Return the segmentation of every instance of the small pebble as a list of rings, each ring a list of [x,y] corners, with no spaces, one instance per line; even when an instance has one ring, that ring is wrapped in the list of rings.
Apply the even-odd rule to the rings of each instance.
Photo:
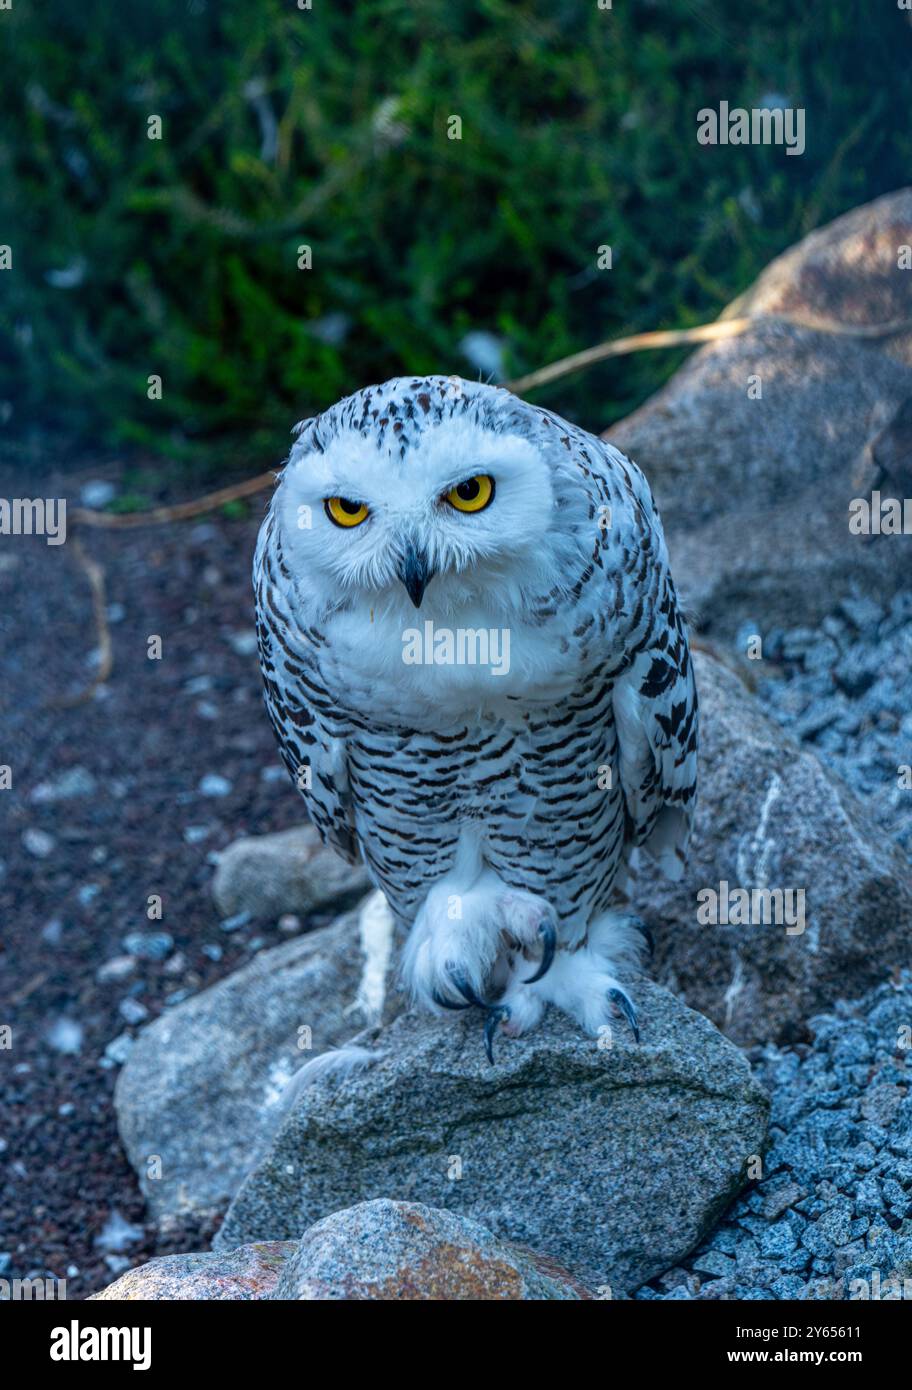
[[[122,981],[130,976],[135,970],[137,962],[137,956],[130,954],[111,958],[102,964],[96,972],[95,979],[100,984]]]
[[[243,657],[253,656],[257,650],[257,635],[254,629],[239,631],[228,634],[228,641],[235,653]]]
[[[63,1016],[55,1020],[49,1029],[46,1036],[48,1044],[57,1052],[66,1055],[78,1055],[82,1047],[84,1029],[80,1023],[68,1017]]]
[[[232,782],[221,774],[208,773],[200,781],[198,787],[199,792],[204,796],[220,798],[229,795],[232,789]]]
[[[97,785],[94,777],[85,767],[73,767],[48,780],[38,783],[29,794],[29,800],[34,804],[52,804],[62,801],[91,797],[96,793]]]
[[[196,844],[201,842],[207,838],[212,832],[212,827],[204,825],[195,825],[185,827],[183,837],[186,843],[191,844]]]
[[[247,925],[251,920],[251,913],[248,911],[243,911],[221,921],[220,927],[223,932],[232,933]]]
[[[59,918],[52,918],[42,929],[41,934],[42,940],[47,944],[54,946],[59,945],[63,937],[63,924]]]
[[[124,1065],[135,1043],[134,1036],[124,1031],[116,1037],[106,1046],[103,1059],[101,1064],[109,1067]]]
[[[123,939],[123,945],[126,953],[144,960],[159,961],[163,960],[171,953],[174,943],[173,938],[169,933],[162,931],[136,931],[128,934]]]
[[[116,486],[107,480],[89,480],[80,488],[80,502],[83,507],[96,510],[106,507],[116,496]]]
[[[96,1248],[113,1253],[123,1252],[127,1247],[144,1239],[145,1232],[143,1227],[127,1221],[117,1209],[112,1209],[101,1232],[95,1239],[94,1244]]]
[[[118,1006],[120,1014],[128,1025],[137,1025],[145,1021],[149,1015],[149,1011],[147,1007],[135,999],[129,997],[122,1000]]]
[[[27,828],[22,835],[22,843],[26,851],[35,858],[44,859],[51,855],[56,846],[56,840],[51,834],[38,828]]]

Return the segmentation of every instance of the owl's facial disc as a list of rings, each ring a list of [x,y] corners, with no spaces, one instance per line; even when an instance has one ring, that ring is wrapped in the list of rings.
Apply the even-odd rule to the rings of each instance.
[[[340,431],[319,450],[305,448],[289,462],[281,500],[286,563],[299,583],[331,607],[387,604],[394,614],[402,603],[449,616],[470,610],[498,611],[513,607],[530,586],[552,588],[556,562],[552,555],[554,500],[550,465],[537,445],[515,434],[485,428],[460,417],[426,430],[405,450],[348,429]]]

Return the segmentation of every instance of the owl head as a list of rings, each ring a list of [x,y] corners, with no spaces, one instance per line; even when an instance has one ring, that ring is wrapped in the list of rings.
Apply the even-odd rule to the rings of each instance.
[[[330,606],[347,606],[359,598],[447,613],[478,602],[489,608],[517,607],[525,594],[546,593],[566,570],[566,548],[576,525],[586,523],[585,500],[561,479],[548,452],[559,445],[540,425],[539,413],[504,390],[455,378],[402,378],[362,390],[301,427],[275,499],[284,555],[297,582]]]

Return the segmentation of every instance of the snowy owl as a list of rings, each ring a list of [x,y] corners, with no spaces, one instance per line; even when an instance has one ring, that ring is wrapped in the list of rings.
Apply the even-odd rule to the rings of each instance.
[[[618,904],[631,865],[681,875],[696,792],[697,700],[685,625],[677,602],[660,521],[648,483],[638,468],[609,444],[500,388],[434,376],[369,386],[301,425],[261,529],[254,566],[260,658],[268,710],[283,756],[323,839],[353,861],[360,855],[403,936],[402,975],[413,999],[432,1010],[481,1009],[488,1056],[497,1030],[515,1037],[534,1025],[550,1002],[597,1035],[619,1010],[637,1035],[636,1011],[624,982],[636,965],[643,935]]]

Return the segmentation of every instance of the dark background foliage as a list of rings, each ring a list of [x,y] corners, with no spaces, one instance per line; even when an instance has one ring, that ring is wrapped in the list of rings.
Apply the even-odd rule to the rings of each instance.
[[[18,1],[0,15],[0,242],[13,246],[14,270],[0,275],[0,419],[8,443],[48,432],[75,449],[113,447],[173,461],[192,476],[260,471],[284,456],[292,423],[364,384],[402,372],[480,372],[464,340],[480,330],[495,336],[507,377],[617,334],[714,318],[783,247],[850,207],[908,181],[912,164],[912,24],[895,1],[618,0],[605,11],[593,0],[369,0],[314,0],[309,12],[290,0],[142,0]],[[598,431],[639,403],[682,360],[679,353],[624,358],[543,389],[538,399]],[[695,113],[705,105],[766,105],[772,97],[806,109],[807,149],[800,158],[775,147],[700,147]],[[596,270],[597,247],[612,245],[613,269]],[[162,400],[147,400],[148,375],[163,377]],[[313,269],[297,269],[300,244],[312,246]],[[163,139],[146,138],[150,114],[162,117]],[[447,139],[447,119],[462,116],[463,139]]]

